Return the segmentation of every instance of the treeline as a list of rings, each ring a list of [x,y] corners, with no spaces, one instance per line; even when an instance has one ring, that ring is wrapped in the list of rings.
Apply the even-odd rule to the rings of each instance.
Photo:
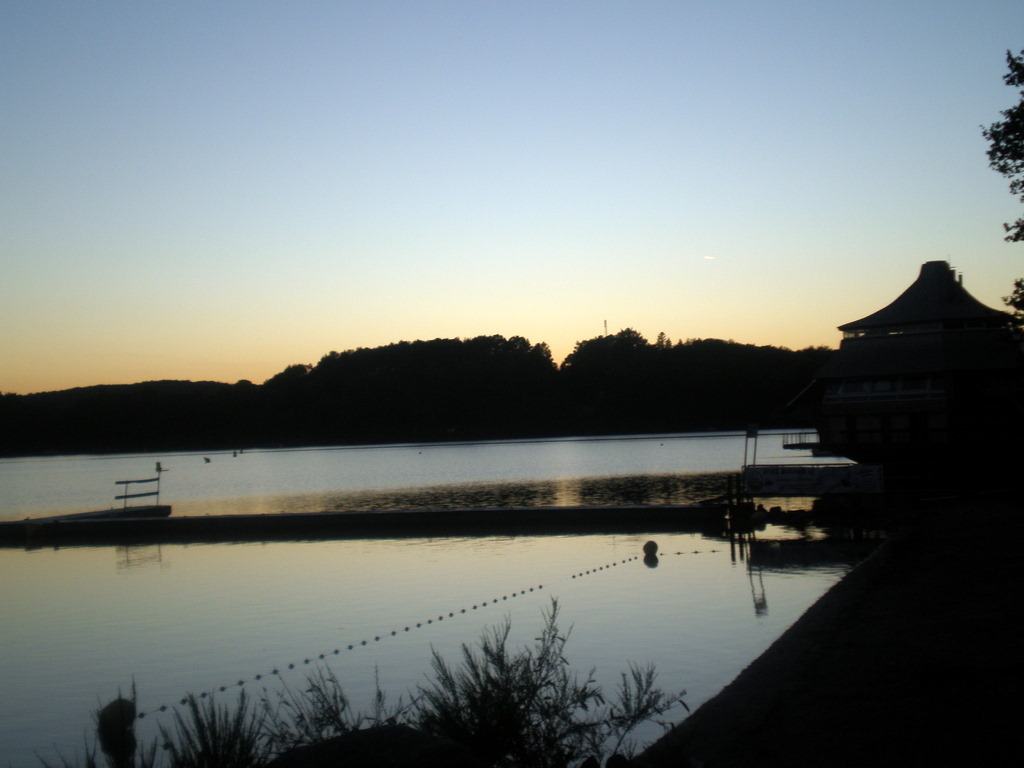
[[[805,414],[784,412],[786,404],[805,387],[832,351],[825,348],[789,349],[708,339],[671,343],[662,333],[653,344],[631,328],[581,342],[559,367],[546,344],[499,336],[407,342],[326,354],[316,365],[291,365],[259,386],[245,380],[235,383],[164,381],[87,387],[48,393],[0,396],[0,453],[7,455],[54,453],[231,449],[253,447],[491,439],[564,435],[646,433],[741,428],[751,423],[777,427],[810,422]]]

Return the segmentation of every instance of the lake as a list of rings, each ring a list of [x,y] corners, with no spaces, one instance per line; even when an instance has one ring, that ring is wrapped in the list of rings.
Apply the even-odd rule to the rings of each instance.
[[[368,709],[377,685],[394,701],[426,682],[432,648],[454,661],[461,643],[473,643],[486,628],[509,618],[516,646],[532,643],[552,599],[558,599],[562,629],[572,628],[567,657],[582,674],[596,666],[598,679],[610,693],[630,662],[655,664],[664,690],[687,690],[691,708],[710,698],[756,657],[863,554],[858,544],[826,540],[825,532],[769,526],[750,549],[710,532],[655,535],[661,553],[655,568],[641,560],[645,534],[558,536],[399,538],[128,547],[0,548],[0,681],[0,765],[27,766],[82,754],[94,708],[135,685],[143,718],[138,733],[148,739],[186,692],[214,692],[223,698],[298,683],[324,656],[356,707]],[[50,457],[0,460],[0,520],[113,507],[114,480],[148,477],[158,460],[165,467],[160,497],[179,515],[462,506],[678,503],[716,496],[753,448],[741,433],[701,434],[187,454]],[[780,434],[761,435],[756,450],[760,462],[812,462],[807,455],[782,451]],[[661,730],[653,724],[637,735],[641,743],[657,737]]]

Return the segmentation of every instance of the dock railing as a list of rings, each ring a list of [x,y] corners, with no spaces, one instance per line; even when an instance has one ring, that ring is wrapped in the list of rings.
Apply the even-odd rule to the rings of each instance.
[[[743,467],[742,482],[743,493],[750,498],[763,497],[814,497],[829,494],[850,494],[881,493],[884,489],[882,466],[852,463],[830,464],[796,464],[752,465]]]
[[[151,478],[127,480],[119,480],[115,481],[115,485],[123,485],[125,493],[121,494],[115,496],[115,500],[123,500],[123,509],[128,509],[128,499],[138,499],[142,498],[155,497],[155,505],[159,507],[160,483],[161,474],[165,471],[162,467],[161,462],[157,462],[155,468],[156,476]],[[155,483],[155,490],[142,492],[130,493],[128,492],[133,485],[151,484]]]

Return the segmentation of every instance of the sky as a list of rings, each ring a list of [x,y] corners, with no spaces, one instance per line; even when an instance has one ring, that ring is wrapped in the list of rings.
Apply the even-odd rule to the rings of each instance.
[[[1024,244],[1004,243],[1002,224],[1022,215],[1005,179],[988,167],[982,130],[1020,97],[1003,83],[1007,52],[1024,50],[1024,4],[1017,0],[776,0],[373,2],[70,2],[7,0],[0,5],[0,392],[22,393],[162,379],[262,382],[295,362],[315,364],[325,353],[411,340],[501,334],[547,343],[558,363],[582,340],[632,327],[650,340],[714,338],[795,348],[839,344],[838,326],[882,308],[911,283],[926,260],[948,260],[977,299],[998,308],[1024,270]]]

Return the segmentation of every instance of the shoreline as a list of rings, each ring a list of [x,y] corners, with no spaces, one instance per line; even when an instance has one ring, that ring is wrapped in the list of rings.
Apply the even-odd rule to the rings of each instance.
[[[1024,576],[1024,555],[1017,543],[1024,528],[1024,505],[1017,499],[994,497],[920,502],[905,525],[806,611],[802,617],[731,683],[636,758],[635,764],[652,768],[667,766],[720,767],[982,765],[1002,763],[1024,740],[1018,733],[1021,636],[1011,628]]]

